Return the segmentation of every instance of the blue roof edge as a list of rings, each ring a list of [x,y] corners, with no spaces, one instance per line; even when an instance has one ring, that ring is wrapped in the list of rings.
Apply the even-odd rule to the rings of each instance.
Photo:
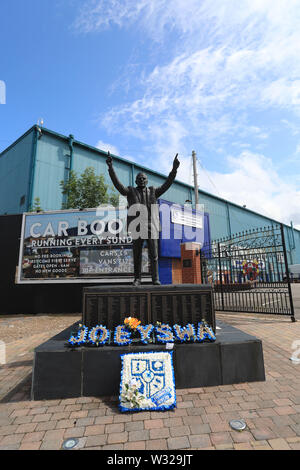
[[[37,128],[37,125],[35,125],[33,126],[23,134],[16,140],[1,152],[0,153],[0,158],[12,148],[16,145],[23,139],[33,131],[34,131],[35,128]]]

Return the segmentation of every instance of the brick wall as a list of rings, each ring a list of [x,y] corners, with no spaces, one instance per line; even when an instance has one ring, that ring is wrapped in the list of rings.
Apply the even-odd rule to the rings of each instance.
[[[198,284],[202,284],[201,274],[200,251],[200,244],[192,242],[188,242],[190,243],[185,243],[181,244],[181,261],[180,259],[182,274],[182,283]]]
[[[182,284],[182,274],[181,259],[175,258],[173,258],[172,261],[172,284]]]

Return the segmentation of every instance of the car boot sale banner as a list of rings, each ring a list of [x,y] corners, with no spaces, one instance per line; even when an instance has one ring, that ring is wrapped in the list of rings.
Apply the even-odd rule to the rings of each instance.
[[[126,228],[127,210],[112,209],[102,210],[100,215],[98,210],[89,210],[81,211],[77,210],[57,211],[42,213],[23,213],[23,219],[18,274],[18,283],[27,283],[47,281],[86,282],[101,278],[127,278],[133,276],[133,262],[132,239],[127,233]],[[143,251],[142,271],[146,276],[149,272],[148,252],[146,247]]]

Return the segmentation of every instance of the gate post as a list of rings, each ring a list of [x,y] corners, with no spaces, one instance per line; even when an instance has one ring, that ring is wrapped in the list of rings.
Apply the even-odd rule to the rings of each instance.
[[[221,257],[220,248],[220,244],[218,241],[218,255],[219,269],[220,283],[221,297],[222,309],[224,312],[224,296],[223,289],[222,272]]]
[[[292,294],[290,282],[289,272],[288,265],[286,249],[284,233],[284,229],[283,224],[280,224],[281,235],[282,241],[283,250],[285,266],[286,270],[286,275],[287,279],[289,296],[290,300],[291,310],[291,320],[292,322],[296,322],[296,320],[294,314],[294,310]]]

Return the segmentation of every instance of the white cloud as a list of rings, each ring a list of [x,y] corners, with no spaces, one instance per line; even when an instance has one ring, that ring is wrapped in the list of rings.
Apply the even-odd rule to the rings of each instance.
[[[289,129],[292,135],[295,136],[299,134],[300,134],[300,126],[295,124],[296,123],[291,122],[286,119],[282,119],[281,122],[285,126]]]
[[[167,33],[168,28],[176,28],[181,35],[173,50],[169,43],[170,59],[167,63],[156,65],[149,74],[141,73],[140,96],[132,101],[112,108],[101,123],[110,131],[124,132],[153,141],[157,138],[153,122],[162,129],[159,145],[165,147],[170,125],[183,129],[177,140],[201,138],[210,141],[221,135],[229,139],[247,134],[253,136],[253,127],[248,120],[248,109],[266,110],[275,107],[300,112],[300,15],[300,2],[292,0],[288,2],[266,0],[237,2],[232,0],[198,1],[189,0],[172,2],[160,0],[134,2],[127,0],[120,3],[115,0],[107,13],[107,4],[101,1],[94,2],[94,10],[85,8],[85,22],[87,31],[99,28],[103,24],[115,23],[124,28],[137,22],[154,39]],[[270,135],[259,128],[255,138],[266,139]]]
[[[294,22],[299,15],[297,9],[299,5],[298,0],[245,0],[238,2],[234,0],[213,0],[171,0],[150,0],[109,0],[86,0],[83,4],[74,26],[83,32],[93,32],[109,27],[114,24],[120,27],[129,28],[134,24],[154,39],[161,36],[173,29],[184,35],[192,34],[196,31],[200,34],[204,34],[215,37],[223,36],[224,32],[232,32],[232,28],[238,29],[241,42],[251,27],[261,30],[265,29],[265,21],[275,29],[288,30],[291,18]],[[244,25],[247,21],[246,31]]]
[[[120,157],[133,162],[137,162],[136,158],[126,152],[124,153],[121,151],[115,146],[109,143],[106,143],[101,140],[99,140],[96,145],[96,149],[97,148],[105,152],[109,152],[108,151],[113,155]]]
[[[300,190],[292,183],[288,184],[283,181],[278,171],[273,164],[271,159],[259,154],[255,154],[249,151],[243,151],[240,155],[228,157],[229,171],[224,173],[213,171],[204,171],[199,167],[198,178],[199,188],[213,194],[240,205],[245,205],[250,209],[274,219],[289,224],[292,219],[295,227],[300,225]],[[190,159],[183,159],[183,164],[180,168],[179,178],[191,185]]]
[[[167,27],[169,29],[175,28],[185,32],[195,27],[195,17],[190,16],[191,11],[199,11],[199,0],[174,0],[170,2],[166,0],[153,0],[150,2],[147,0],[110,0],[109,2],[105,0],[87,0],[83,5],[79,15],[74,24],[76,28],[83,32],[91,32],[108,27],[114,24],[120,27],[125,27],[129,28],[133,23],[138,23],[137,27],[144,28],[154,39],[161,35]]]
[[[111,151],[110,152],[110,153],[118,156],[119,154],[119,150],[114,146],[108,143],[102,142],[104,141],[99,140],[96,145],[96,149],[97,148],[105,152]]]
[[[267,101],[271,105],[275,104],[279,106],[286,107],[291,107],[289,106],[298,107],[300,104],[300,80],[292,80],[285,78],[281,78],[274,81],[267,86],[263,92],[263,99]]]
[[[173,154],[188,155],[193,147],[199,148],[202,143],[215,149],[216,155],[221,148],[225,155],[229,153],[228,146],[236,141],[241,148],[249,145],[249,141],[259,143],[267,141],[272,133],[272,125],[264,126],[252,122],[250,110],[269,112],[273,110],[288,111],[290,116],[300,114],[300,0],[213,0],[138,0],[92,0],[84,3],[75,25],[78,30],[86,33],[96,31],[116,25],[120,28],[133,30],[135,28],[150,38],[153,45],[152,56],[158,60],[149,73],[149,63],[143,68],[142,62],[139,77],[136,66],[130,80],[135,92],[133,98],[110,109],[101,123],[109,132],[131,136],[139,140],[145,151],[153,151],[153,158],[148,166],[165,174],[169,171]],[[239,155],[228,159],[226,172],[209,172],[209,176],[215,183],[223,197],[274,218],[289,223],[291,216],[299,224],[300,193],[293,183],[286,183],[270,158],[246,150]],[[293,135],[299,134],[300,126],[283,117],[280,124],[277,119],[275,130],[289,129]],[[177,177],[190,183],[190,158],[181,157],[182,164]],[[200,172],[201,187],[216,192]],[[167,53],[162,60],[159,53],[165,45]]]

